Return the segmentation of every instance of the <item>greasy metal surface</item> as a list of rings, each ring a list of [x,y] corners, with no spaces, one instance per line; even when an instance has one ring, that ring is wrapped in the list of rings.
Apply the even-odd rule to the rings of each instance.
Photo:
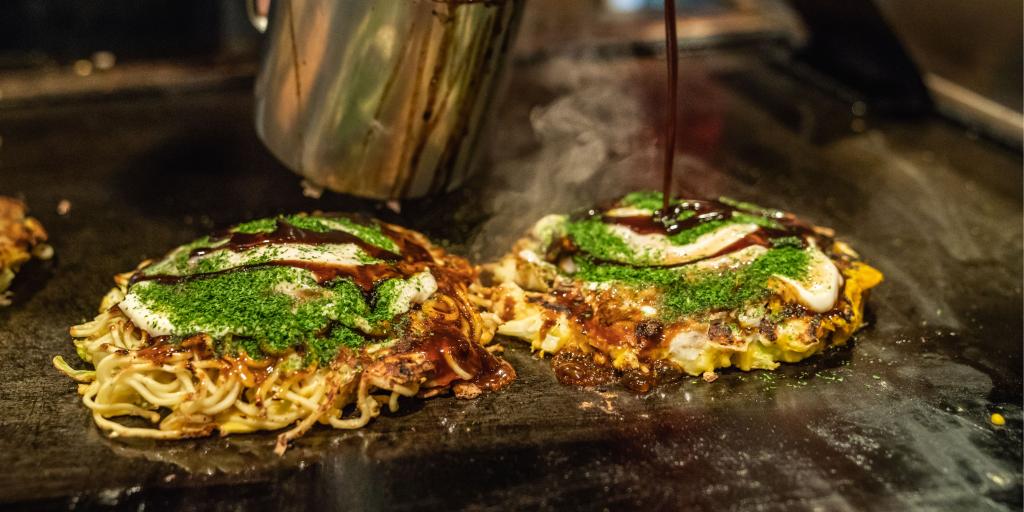
[[[15,285],[16,302],[0,314],[0,502],[24,509],[307,509],[314,505],[356,509],[516,508],[897,509],[1016,509],[1021,505],[1021,156],[970,136],[938,119],[894,120],[855,119],[847,106],[756,60],[737,54],[683,59],[683,149],[710,161],[680,160],[678,182],[701,194],[725,194],[798,211],[814,222],[830,225],[888,276],[870,300],[871,322],[851,346],[773,373],[724,372],[714,384],[688,380],[640,398],[617,389],[577,390],[557,385],[546,363],[513,346],[507,354],[521,378],[507,390],[469,402],[443,398],[404,405],[356,433],[317,428],[277,459],[272,434],[166,443],[111,441],[96,430],[69,382],[49,366],[53,353],[74,358],[66,327],[91,316],[114,274],[212,227],[260,215],[307,209],[374,209],[373,204],[334,196],[302,198],[296,178],[265,153],[251,130],[251,97],[243,90],[0,111],[0,193],[23,195],[50,231],[57,256],[53,262],[30,266]],[[543,211],[575,208],[658,180],[655,132],[661,60],[588,62],[574,58],[521,66],[509,90],[491,165],[471,187],[444,198],[405,204],[402,215],[379,213],[450,241],[454,250],[476,258],[493,257]],[[1003,428],[988,423],[992,411],[1007,416]],[[54,212],[61,198],[73,205],[66,217]]]
[[[255,85],[255,125],[259,137],[273,155],[311,182],[327,188],[379,199],[419,197],[457,187],[466,180],[482,128],[482,121],[493,116],[494,95],[525,4],[519,0],[496,2],[439,2],[422,0],[382,3],[372,0],[350,0],[332,3],[301,0],[272,3],[264,55]]]

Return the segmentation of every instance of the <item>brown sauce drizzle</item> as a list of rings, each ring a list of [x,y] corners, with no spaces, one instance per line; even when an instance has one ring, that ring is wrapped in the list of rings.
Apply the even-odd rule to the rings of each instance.
[[[139,357],[149,360],[156,364],[163,364],[176,353],[183,350],[179,347],[169,342],[169,336],[158,336],[150,339],[149,344],[145,347],[136,351],[135,354]]]
[[[591,387],[605,384],[613,380],[615,376],[614,368],[596,363],[592,356],[578,352],[566,350],[559,352],[552,357],[551,365],[556,377],[561,384],[582,387]]]
[[[418,345],[417,349],[422,350],[435,365],[435,373],[431,379],[437,386],[445,386],[463,379],[453,371],[444,359],[445,352],[464,370],[474,376],[468,382],[476,385],[482,389],[495,391],[502,388],[516,378],[516,372],[509,363],[496,357],[478,344],[468,340],[459,333],[455,335],[441,331],[435,331]]]
[[[574,288],[556,289],[550,295],[555,301],[532,300],[551,311],[565,313],[579,328],[590,344],[599,350],[599,354],[586,354],[572,350],[563,350],[553,356],[551,362],[554,373],[561,384],[581,387],[591,387],[603,385],[617,380],[624,387],[635,393],[648,393],[660,382],[668,382],[682,374],[671,365],[650,356],[665,342],[664,324],[654,320],[636,320],[627,318],[611,323],[597,313]],[[634,345],[640,356],[643,368],[620,370],[613,367],[606,354],[608,345]]]
[[[663,201],[661,210],[649,217],[645,216],[618,218],[613,219],[606,216],[602,219],[605,223],[612,221],[624,225],[641,234],[666,232],[670,229],[682,230],[677,220],[674,225],[666,225],[665,220],[677,217],[681,211],[672,213],[672,179],[674,163],[677,121],[678,65],[679,59],[675,0],[664,0],[664,23],[666,39],[667,88],[668,114],[665,127],[664,142],[662,192]],[[560,363],[552,362],[560,382],[577,384],[598,380],[604,376],[594,371],[592,366],[580,364],[578,354],[559,359],[560,353],[555,357]],[[641,341],[643,350],[660,344],[664,337],[662,324],[655,322],[639,322],[635,329],[635,337]],[[580,296],[570,297],[563,294],[554,294],[562,305],[573,313],[570,317],[586,323],[592,323],[593,311]],[[706,216],[699,213],[685,220],[703,221]],[[682,203],[674,208],[689,207],[691,203]],[[699,207],[703,203],[693,202],[693,208]],[[587,358],[591,365],[596,365],[591,358]]]
[[[736,209],[717,201],[686,201],[672,205],[672,182],[674,163],[678,109],[678,73],[679,53],[676,27],[677,19],[674,0],[663,0],[664,24],[666,44],[667,96],[668,115],[665,122],[662,191],[663,200],[662,207],[651,216],[621,217],[612,217],[604,216],[603,221],[627,226],[634,231],[641,234],[657,233],[671,235],[694,227],[705,222],[729,219]],[[764,241],[773,236],[750,238],[743,247]],[[683,220],[678,220],[678,215],[687,210],[694,211],[695,215]],[[781,236],[804,236],[802,232],[787,233]]]
[[[163,364],[175,354],[185,352],[195,352],[206,358],[212,357],[205,334],[195,334],[175,342],[172,336],[164,335],[150,338],[144,348],[134,351],[137,356],[151,361],[156,364]]]
[[[677,118],[678,62],[678,42],[676,32],[676,25],[675,0],[664,0],[664,14],[666,37],[666,54],[668,77],[667,83],[668,91],[669,114],[666,125],[663,171],[663,211],[669,210],[672,194],[672,177],[674,166],[674,160]]]
[[[661,345],[664,340],[664,326],[661,322],[654,320],[642,320],[636,324],[634,329],[636,338],[641,352],[655,348]]]
[[[594,307],[586,302],[576,289],[555,289],[549,294],[551,301],[532,297],[527,299],[552,311],[564,313],[578,325],[590,344],[603,352],[607,346],[631,345],[636,348],[641,366],[621,371],[614,368],[604,352],[596,357],[573,350],[562,350],[552,357],[551,365],[560,384],[589,387],[606,384],[617,377],[620,384],[634,393],[648,393],[658,385],[683,379],[684,373],[670,362],[655,356],[666,340],[665,326],[659,321],[640,319],[620,319],[611,323],[597,315]],[[808,239],[817,235],[812,227],[801,222],[790,214],[769,217],[755,212],[744,211],[720,201],[690,200],[672,204],[672,180],[677,119],[678,55],[675,4],[674,0],[664,0],[668,102],[668,115],[665,127],[663,164],[662,207],[649,215],[614,217],[602,213],[606,208],[588,210],[583,217],[600,218],[603,223],[622,225],[639,234],[654,234],[671,235],[692,229],[706,222],[729,220],[737,213],[771,218],[781,227],[773,228],[759,226],[757,230],[711,256],[679,264],[684,266],[756,245],[772,247],[775,239],[797,236],[805,246]],[[580,250],[568,237],[549,248],[549,259],[557,261],[562,255]],[[711,326],[708,334],[721,340],[732,341],[732,334],[723,324],[717,323]],[[633,325],[632,332],[622,330],[622,325]],[[682,219],[678,218],[687,210],[694,214]],[[615,262],[601,261],[601,263],[619,265]]]
[[[658,385],[680,380],[682,373],[669,363],[659,360],[644,368],[636,368],[619,371],[607,363],[599,363],[590,355],[574,351],[562,351],[553,356],[551,364],[556,377],[561,384],[579,387],[594,387],[608,384],[616,380],[624,387],[634,393],[643,394],[650,392]]]
[[[320,232],[299,228],[279,218],[274,231],[261,233],[239,233],[223,232],[213,238],[228,238],[227,243],[215,247],[194,249],[189,257],[196,257],[220,250],[244,251],[261,245],[278,244],[355,244],[370,256],[386,261],[381,263],[353,266],[286,260],[275,261],[245,265],[208,273],[184,275],[153,274],[148,276],[141,271],[134,273],[129,282],[129,287],[138,282],[151,280],[166,284],[174,284],[207,277],[271,266],[287,266],[311,271],[320,285],[340,277],[349,277],[364,291],[370,291],[382,280],[399,277],[406,278],[425,269],[429,265],[436,262],[431,252],[412,236],[384,225],[380,226],[382,233],[398,245],[401,255],[368,243],[352,234],[338,230]],[[354,215],[345,215],[348,219],[364,224],[371,222]]]
[[[152,280],[165,284],[173,284],[230,273],[272,266],[285,266],[304,269],[312,272],[318,283],[322,285],[339,277],[348,277],[366,293],[371,292],[380,281],[392,278],[406,278],[424,269],[428,263],[434,262],[433,254],[411,236],[383,225],[380,226],[383,234],[397,244],[401,255],[368,243],[352,234],[338,230],[320,232],[299,228],[279,218],[274,231],[259,233],[239,233],[225,232],[215,235],[215,239],[227,238],[227,243],[215,247],[194,249],[189,257],[197,257],[219,250],[244,251],[261,245],[278,244],[355,244],[369,255],[387,263],[352,266],[285,260],[243,265],[219,271],[181,276],[161,274],[146,275],[141,270],[133,274],[129,282],[129,287],[139,282]],[[344,217],[364,225],[371,222],[359,216],[349,215]]]
[[[430,250],[408,233],[399,231],[382,224],[380,227],[383,234],[391,239],[398,245],[404,261],[411,262],[434,262],[435,260]]]
[[[651,215],[617,217],[605,215],[601,217],[603,222],[625,226],[639,234],[658,234],[671,235],[694,228],[706,222],[732,219],[736,213],[769,218],[779,224],[781,229],[766,228],[762,226],[761,231],[773,238],[785,236],[809,236],[814,234],[813,229],[789,214],[776,217],[767,217],[754,212],[744,211],[716,200],[686,200],[670,206],[667,213],[660,210]],[[677,217],[687,211],[695,212],[692,216],[678,221]]]
[[[161,365],[165,363],[175,354],[188,352],[197,354],[201,359],[213,359],[217,357],[208,348],[205,343],[196,343],[195,340],[201,340],[204,335],[196,334],[177,342],[173,341],[171,336],[160,336],[151,338],[146,346],[134,352],[136,356],[146,359],[157,365]],[[243,385],[248,388],[257,386],[273,373],[278,358],[273,357],[268,360],[254,361],[243,354],[236,357],[224,356],[220,358],[222,362],[224,370],[238,375]]]
[[[391,349],[396,353],[413,352],[422,352],[433,365],[434,369],[429,379],[433,387],[445,387],[457,382],[467,382],[475,385],[484,390],[494,391],[503,388],[516,378],[516,372],[510,364],[494,355],[481,345],[469,339],[459,328],[459,323],[432,321],[426,325],[425,333],[407,338]],[[438,278],[439,292],[451,296],[458,294],[455,289],[461,285],[448,281],[454,276],[447,272],[441,271]],[[444,358],[446,353],[463,370],[472,375],[471,379],[466,380],[455,372]],[[464,321],[471,322],[470,316],[474,313],[460,308],[459,315]]]
[[[285,266],[307,270],[313,273],[318,283],[322,285],[341,277],[350,278],[363,292],[372,292],[380,282],[388,279],[397,278],[405,279],[422,270],[411,265],[374,264],[355,266],[340,266],[298,261],[285,261],[272,262],[273,265]]]
[[[369,243],[356,236],[342,230],[332,230],[321,232],[303,229],[295,226],[278,217],[276,229],[271,232],[249,233],[229,233],[228,240],[225,244],[210,248],[199,248],[192,251],[189,257],[197,257],[222,249],[240,252],[262,245],[277,244],[352,244],[357,246],[374,258],[386,260],[401,260],[400,255]]]
[[[162,284],[170,285],[237,272],[241,272],[263,268],[281,266],[304,269],[312,272],[318,284],[323,285],[341,277],[349,278],[365,293],[372,292],[381,281],[393,278],[407,278],[422,270],[427,265],[403,264],[394,265],[386,264],[375,264],[356,266],[333,265],[311,262],[282,260],[263,263],[244,265],[214,272],[181,276],[167,275],[145,275],[138,273],[131,278],[130,284],[145,281],[155,281]]]
[[[495,356],[479,344],[465,338],[462,332],[455,329],[457,338],[449,336],[440,339],[436,330],[431,340],[434,346],[444,349],[445,340],[449,343],[454,339],[459,339],[458,345],[463,350],[456,352],[449,352],[458,365],[475,376],[469,382],[483,389],[495,391],[506,386],[516,378],[516,373],[513,367],[507,362]],[[441,272],[441,277],[439,283],[439,291],[451,295],[456,295],[455,288],[461,289],[459,295],[464,295],[465,289],[459,284],[450,281],[449,272]],[[472,326],[471,317],[475,312],[460,308],[459,315]],[[444,367],[449,368],[446,363]]]
[[[653,390],[658,383],[656,374],[649,370],[645,372],[640,368],[631,368],[624,371],[619,379],[620,384],[632,392],[640,394],[645,394]]]
[[[653,320],[623,320],[612,323],[596,314],[594,308],[582,300],[572,289],[553,293],[556,302],[541,302],[542,306],[553,311],[569,312],[568,317],[579,326],[580,331],[599,352],[588,354],[571,349],[559,351],[551,358],[551,365],[556,377],[561,384],[579,387],[592,387],[605,385],[617,381],[625,388],[635,393],[648,393],[658,384],[675,381],[682,377],[682,372],[669,362],[658,359],[655,355],[665,341],[664,324]],[[641,368],[620,370],[613,367],[608,355],[608,347],[622,344],[635,346],[640,357]]]
[[[224,232],[215,235],[215,239],[228,239],[227,243],[214,248],[195,249],[189,256],[200,256],[216,250],[240,251],[267,244],[303,244],[348,243],[356,244],[373,257],[384,260],[384,263],[350,266],[284,260],[241,266],[210,273],[183,276],[134,274],[129,285],[148,280],[172,284],[229,273],[273,266],[285,266],[304,269],[313,273],[318,283],[323,285],[340,277],[350,278],[366,294],[371,294],[381,281],[392,278],[405,278],[429,268],[434,275],[441,292],[452,296],[466,293],[458,282],[474,273],[469,265],[436,258],[419,235],[380,224],[381,232],[397,244],[400,255],[372,245],[346,232],[338,231],[319,232],[301,229],[282,219],[277,219],[277,226],[273,232],[252,234]],[[515,379],[516,373],[512,366],[466,336],[456,324],[431,322],[425,334],[411,338],[392,348],[394,352],[422,352],[433,365],[434,369],[430,379],[435,387],[446,387],[457,381],[471,383],[484,390],[499,390]],[[175,353],[192,350],[206,350],[204,346],[186,346],[185,340],[176,344],[169,335],[153,338],[146,347],[137,351],[138,355],[159,364],[166,361]],[[224,357],[227,370],[239,373],[248,385],[258,385],[273,368],[273,363],[259,367],[245,363],[242,358]],[[474,376],[468,382],[454,372],[445,360],[447,353],[462,369]],[[352,216],[345,216],[364,225],[372,221]],[[466,321],[471,312],[459,311]]]
[[[669,235],[690,229],[705,222],[728,219],[737,209],[718,201],[702,200],[686,200],[659,210],[650,216],[643,215],[639,216],[619,217],[603,216],[602,220],[607,223],[613,223],[623,225],[640,234],[660,233]],[[683,220],[677,220],[677,217],[687,211],[691,211],[695,214]]]
[[[776,239],[797,237],[806,245],[809,238],[823,238],[811,226],[801,221],[791,214],[770,217],[754,212],[741,210],[719,201],[709,200],[687,200],[671,206],[668,215],[664,215],[660,209],[652,215],[620,216],[610,216],[593,210],[587,213],[591,217],[600,216],[603,223],[622,225],[639,234],[662,234],[668,236],[694,228],[703,223],[730,219],[737,213],[771,219],[778,224],[778,228],[759,226],[757,230],[711,255],[672,266],[682,266],[732,253],[754,245],[773,248]],[[694,215],[681,220],[674,220],[685,211],[694,211]],[[576,248],[570,244],[568,252],[575,252]],[[617,264],[610,261],[600,261],[609,264]]]

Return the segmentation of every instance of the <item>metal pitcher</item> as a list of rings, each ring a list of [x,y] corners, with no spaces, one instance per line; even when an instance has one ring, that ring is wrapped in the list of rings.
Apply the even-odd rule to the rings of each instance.
[[[452,189],[464,181],[470,171],[479,135],[494,99],[499,77],[525,0],[273,0],[270,10],[266,48],[256,84],[255,125],[260,138],[277,158],[315,184],[340,192],[381,199],[416,197]]]

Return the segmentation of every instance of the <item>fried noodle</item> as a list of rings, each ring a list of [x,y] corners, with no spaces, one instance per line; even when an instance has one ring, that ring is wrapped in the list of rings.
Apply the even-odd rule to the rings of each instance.
[[[353,352],[338,357],[327,367],[312,366],[297,370],[287,368],[283,359],[256,361],[243,354],[236,357],[214,355],[212,338],[205,335],[191,336],[177,346],[158,347],[146,332],[135,326],[115,305],[123,298],[124,290],[115,288],[104,298],[102,311],[92,320],[69,329],[79,351],[96,368],[94,372],[72,370],[58,355],[53,362],[61,371],[80,382],[79,391],[96,424],[112,437],[175,439],[206,436],[218,431],[221,435],[290,428],[278,436],[274,452],[282,454],[290,443],[318,423],[341,429],[359,429],[380,414],[382,404],[387,404],[390,411],[397,411],[399,397],[416,397],[429,382],[403,382],[362,371],[367,361]],[[494,336],[494,322],[482,320],[461,286],[453,286],[450,295],[438,291],[411,314],[423,314],[427,322],[455,323],[468,340],[487,342]],[[445,350],[443,359],[458,377],[468,381],[474,377]],[[111,418],[138,417],[152,426],[134,426]]]

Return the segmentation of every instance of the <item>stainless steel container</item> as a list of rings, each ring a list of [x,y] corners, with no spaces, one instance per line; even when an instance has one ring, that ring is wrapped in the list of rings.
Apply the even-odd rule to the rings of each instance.
[[[431,0],[276,0],[271,5],[265,54],[256,84],[256,127],[260,137],[273,154],[312,183],[340,192],[381,199],[417,197],[454,188],[468,176],[482,125],[488,115],[524,0],[451,1]]]

